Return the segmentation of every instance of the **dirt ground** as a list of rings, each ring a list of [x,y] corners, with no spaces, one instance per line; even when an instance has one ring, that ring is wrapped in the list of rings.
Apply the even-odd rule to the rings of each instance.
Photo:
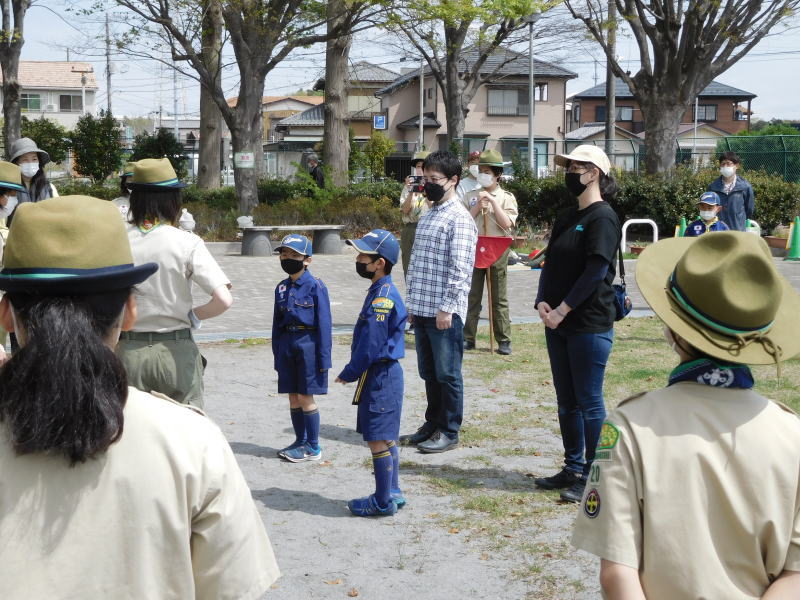
[[[356,408],[351,405],[353,387],[331,383],[350,355],[347,339],[335,340],[330,393],[320,398],[322,462],[294,464],[276,458],[276,450],[293,441],[286,396],[278,396],[269,343],[212,343],[201,346],[209,362],[206,374],[206,410],[225,432],[244,472],[271,539],[283,575],[264,598],[270,600],[356,598],[379,600],[392,598],[439,599],[585,599],[598,597],[597,559],[569,547],[569,536],[577,505],[558,504],[556,494],[536,492],[530,476],[551,473],[559,468],[561,451],[551,386],[521,402],[513,390],[519,382],[505,382],[490,390],[482,380],[471,376],[465,362],[465,424],[473,423],[473,444],[465,434],[460,449],[437,455],[424,455],[409,447],[401,450],[401,484],[409,503],[394,517],[375,519],[352,518],[345,505],[348,499],[369,494],[374,488],[369,451],[354,430]],[[422,423],[425,405],[424,387],[417,374],[412,336],[408,338],[404,365],[406,390],[401,432],[412,432]],[[498,422],[515,413],[526,417],[512,428],[525,447],[512,449],[501,456],[491,450],[504,445],[502,439],[480,438],[480,423]],[[481,512],[464,509],[476,505]]]

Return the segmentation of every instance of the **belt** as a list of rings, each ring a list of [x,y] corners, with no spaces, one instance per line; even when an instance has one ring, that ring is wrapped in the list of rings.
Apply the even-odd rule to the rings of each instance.
[[[287,325],[283,327],[284,331],[288,332],[311,331],[316,331],[317,327],[301,325]]]
[[[146,341],[151,344],[156,341],[192,339],[191,330],[188,328],[167,332],[142,332],[122,331],[119,339],[135,341]]]

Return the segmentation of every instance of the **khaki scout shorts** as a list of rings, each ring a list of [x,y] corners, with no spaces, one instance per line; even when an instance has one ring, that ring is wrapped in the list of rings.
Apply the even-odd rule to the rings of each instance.
[[[186,329],[174,333],[187,337],[176,339],[177,335],[122,332],[116,351],[125,366],[128,375],[129,385],[146,392],[156,391],[166,395],[176,401],[203,408],[203,368],[202,360],[198,347]]]

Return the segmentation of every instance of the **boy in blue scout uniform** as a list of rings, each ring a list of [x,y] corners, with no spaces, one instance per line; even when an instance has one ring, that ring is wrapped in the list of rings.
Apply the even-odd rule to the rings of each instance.
[[[357,429],[371,449],[376,485],[375,494],[349,501],[347,506],[353,515],[364,517],[394,515],[406,502],[399,485],[399,458],[398,441],[403,395],[403,372],[398,360],[404,356],[404,327],[408,315],[402,298],[392,281],[390,273],[400,256],[400,245],[393,235],[386,230],[375,229],[360,239],[346,241],[360,253],[356,258],[356,270],[359,275],[372,281],[354,330],[350,361],[335,380],[340,383],[358,382],[352,403],[358,405]]]
[[[718,215],[722,208],[721,201],[717,193],[713,192],[705,192],[701,196],[698,202],[698,206],[701,218],[691,223],[685,230],[684,237],[695,237],[703,234],[707,232],[721,231],[725,231],[729,230],[728,225],[718,219]]]
[[[313,277],[307,269],[312,257],[312,244],[303,235],[291,234],[284,237],[277,249],[282,269],[290,276],[280,282],[275,291],[272,339],[274,366],[278,373],[278,393],[289,393],[291,422],[297,438],[292,444],[277,452],[279,456],[291,462],[315,461],[321,458],[319,439],[320,418],[314,395],[327,393],[328,371],[331,367],[332,327],[328,290],[319,278]]]

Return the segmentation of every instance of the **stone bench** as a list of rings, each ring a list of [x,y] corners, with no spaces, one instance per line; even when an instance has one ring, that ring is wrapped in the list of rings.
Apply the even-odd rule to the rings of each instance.
[[[312,243],[312,249],[315,254],[340,254],[342,249],[342,242],[340,232],[344,225],[298,225],[296,226],[255,226],[242,228],[242,255],[257,256],[264,256],[271,255],[275,249],[270,237],[271,232],[313,232]]]

